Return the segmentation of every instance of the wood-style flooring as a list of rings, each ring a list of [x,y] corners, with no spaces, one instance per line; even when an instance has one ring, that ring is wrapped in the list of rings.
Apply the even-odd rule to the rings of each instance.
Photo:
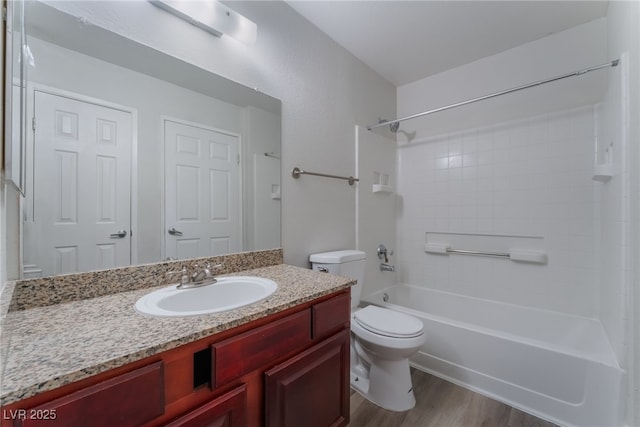
[[[350,402],[350,420],[349,427],[531,427],[557,427],[555,424],[545,421],[502,403],[473,392],[424,372],[412,369],[412,380],[417,403],[412,410],[404,412],[394,412],[383,409],[366,400],[359,394],[352,391]]]

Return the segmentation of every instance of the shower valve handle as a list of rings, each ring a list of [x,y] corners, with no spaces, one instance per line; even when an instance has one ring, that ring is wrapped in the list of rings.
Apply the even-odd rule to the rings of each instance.
[[[388,251],[385,245],[384,244],[380,244],[377,249],[377,254],[379,259],[382,260],[384,259],[384,262],[387,263],[389,262],[388,255],[393,255],[393,251]]]

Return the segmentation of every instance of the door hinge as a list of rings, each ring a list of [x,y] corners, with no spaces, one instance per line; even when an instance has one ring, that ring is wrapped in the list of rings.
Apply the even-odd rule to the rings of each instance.
[[[237,164],[240,165],[240,154],[237,154]]]
[[[32,129],[35,133],[36,127],[36,118],[34,115],[32,118]]]
[[[2,9],[2,20],[5,22],[7,22],[7,16],[8,14],[7,9],[8,8],[4,7]]]

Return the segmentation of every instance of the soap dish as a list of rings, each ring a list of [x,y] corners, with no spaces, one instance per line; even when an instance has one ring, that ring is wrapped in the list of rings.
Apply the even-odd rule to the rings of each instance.
[[[595,181],[606,183],[613,177],[613,164],[608,163],[604,164],[596,165],[594,171],[592,178]]]
[[[393,192],[393,190],[392,186],[388,185],[378,184],[373,184],[372,189],[373,192],[376,193],[380,192],[391,193]]]

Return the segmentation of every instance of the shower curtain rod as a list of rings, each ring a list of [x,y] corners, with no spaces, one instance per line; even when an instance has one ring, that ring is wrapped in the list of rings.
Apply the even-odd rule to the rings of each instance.
[[[459,102],[445,106],[389,121],[383,121],[375,125],[368,126],[367,129],[370,131],[376,128],[388,125],[390,126],[403,121],[419,117],[465,105],[518,91],[567,78],[581,75],[604,68],[617,66],[619,62],[618,58],[613,61],[577,71],[561,75],[551,78],[531,83],[505,90],[482,96],[468,100]]]

